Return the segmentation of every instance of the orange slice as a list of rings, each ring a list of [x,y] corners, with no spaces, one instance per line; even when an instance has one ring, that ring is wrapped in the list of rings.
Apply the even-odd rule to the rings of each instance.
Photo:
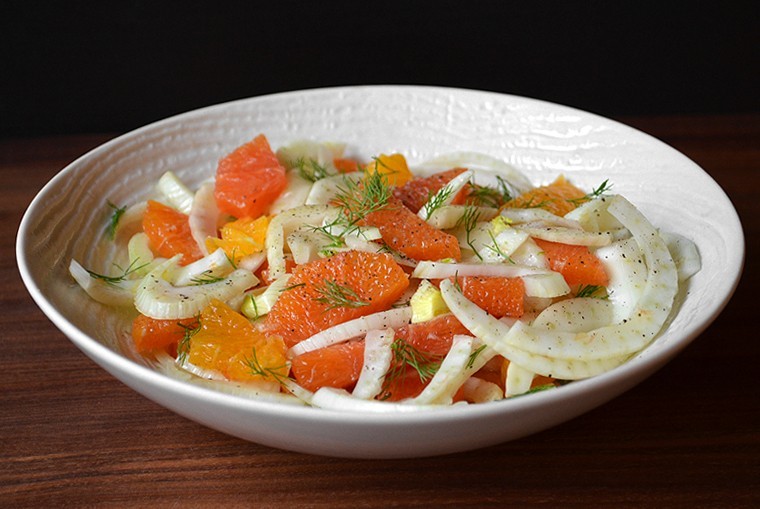
[[[435,261],[449,258],[459,261],[461,257],[461,251],[457,238],[430,225],[406,207],[402,205],[400,201],[392,197],[387,206],[366,216],[364,221],[367,225],[377,227],[380,231],[383,241],[392,249],[414,260],[428,260]]]
[[[259,135],[220,160],[216,173],[215,196],[219,210],[236,218],[249,217],[256,218],[264,214],[273,201],[280,195],[287,185],[286,170],[279,162],[264,135]]]
[[[300,355],[292,359],[292,373],[297,383],[309,390],[314,391],[322,387],[330,387],[348,389],[354,385],[360,376],[364,360],[364,340],[354,340],[308,352]]]
[[[148,237],[152,250],[162,257],[169,258],[178,254],[183,255],[180,264],[185,265],[199,259],[203,256],[197,243],[192,236],[187,215],[166,205],[149,199],[143,216],[142,223],[143,230]]]
[[[586,246],[581,246],[558,243],[537,239],[533,239],[543,251],[551,270],[561,273],[569,285],[582,285],[607,286],[609,280],[602,263]]]
[[[578,200],[582,199],[587,194],[573,185],[561,175],[555,181],[548,185],[535,188],[506,203],[502,208],[529,208],[536,207],[544,209],[556,215],[563,216],[577,207]]]
[[[288,370],[285,355],[286,348],[281,338],[277,336],[266,335],[259,331],[243,316],[219,300],[213,300],[200,314],[200,330],[190,338],[187,359],[190,363],[201,368],[218,371],[230,380],[241,381],[267,380],[272,382],[279,376],[287,376]]]
[[[289,282],[289,289],[283,292],[267,316],[266,326],[269,333],[281,335],[289,347],[324,329],[355,318],[388,309],[403,294],[409,283],[407,275],[389,254],[352,251],[348,251],[295,267]]]

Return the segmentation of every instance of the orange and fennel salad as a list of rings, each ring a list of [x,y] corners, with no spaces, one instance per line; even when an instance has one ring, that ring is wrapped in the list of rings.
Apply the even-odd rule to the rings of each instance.
[[[297,141],[274,151],[262,134],[220,159],[215,176],[192,190],[169,170],[158,180],[154,199],[126,206],[107,202],[111,214],[104,241],[118,244],[107,275],[84,267],[73,259],[68,270],[81,287],[99,303],[128,310],[134,316],[128,346],[170,376],[239,395],[348,411],[391,412],[495,401],[552,388],[609,371],[642,351],[661,331],[675,309],[680,285],[701,267],[694,244],[680,235],[658,231],[608,180],[582,191],[560,174],[553,182],[535,186],[525,175],[504,161],[479,153],[456,152],[421,164],[411,170],[403,154],[381,154],[366,161],[347,156],[344,144]]]

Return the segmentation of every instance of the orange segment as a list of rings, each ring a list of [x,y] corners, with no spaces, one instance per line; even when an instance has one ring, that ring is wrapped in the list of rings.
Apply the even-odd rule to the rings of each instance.
[[[402,367],[402,371],[391,380],[386,379],[386,382],[381,393],[377,399],[385,401],[397,401],[418,396],[427,385],[430,380],[424,380],[419,376],[419,372],[410,366]]]
[[[421,365],[438,366],[451,347],[454,335],[459,334],[469,334],[468,330],[451,314],[440,316],[428,321],[415,323],[400,327],[396,331],[396,341],[402,341],[408,345],[417,357],[417,362]],[[397,401],[419,395],[428,384],[432,377],[421,377],[419,371],[406,363],[395,351],[394,358],[394,367],[390,371],[379,399],[391,401]]]
[[[267,329],[270,333],[281,335],[289,347],[321,330],[355,318],[388,309],[403,294],[409,283],[407,275],[389,254],[352,251],[348,251],[295,267],[289,282],[289,289],[283,292],[267,316]],[[341,304],[339,299],[330,297],[331,292],[344,295],[345,299]]]
[[[455,168],[453,169],[437,173],[428,177],[418,177],[411,180],[402,186],[394,189],[393,195],[414,213],[418,212],[428,200],[430,196],[438,191],[451,180],[466,170],[465,168]],[[461,202],[460,195],[465,196],[461,192],[454,200],[455,204]]]
[[[185,335],[188,329],[193,330],[199,325],[197,319],[173,320],[164,320],[151,318],[141,314],[134,319],[132,326],[132,336],[137,351],[143,354],[162,350],[173,353],[176,349],[178,343]]]
[[[563,216],[578,206],[571,200],[578,200],[586,196],[586,193],[573,185],[561,174],[555,181],[548,185],[536,188],[529,191],[506,203],[502,208],[526,208],[539,207],[549,211],[556,215]]]
[[[392,186],[401,186],[405,184],[414,177],[408,167],[405,157],[401,154],[392,154],[390,155],[381,155],[366,166],[367,173],[377,172],[384,176],[388,184]]]
[[[367,225],[377,227],[380,231],[383,240],[390,248],[403,254],[415,260],[438,260],[451,258],[457,261],[461,259],[461,252],[457,238],[430,225],[398,201],[392,197],[387,206],[366,216],[364,221]]]
[[[333,160],[333,164],[337,170],[341,173],[351,173],[355,172],[359,170],[359,163],[357,160],[348,158],[336,158]]]
[[[187,215],[177,210],[156,201],[149,200],[143,216],[142,223],[143,230],[148,237],[152,250],[162,257],[169,258],[178,254],[182,254],[181,264],[185,265],[199,259],[203,256],[197,243],[192,236]]]
[[[221,239],[213,238],[206,239],[206,246],[209,252],[212,252],[219,248],[223,249],[228,257],[237,264],[241,259],[254,253],[261,252],[264,248],[266,233],[270,220],[269,216],[261,216],[256,219],[248,218],[243,218],[226,223],[221,230]]]
[[[240,381],[266,380],[273,381],[278,376],[287,376],[288,371],[285,355],[286,348],[281,338],[274,336],[267,336],[260,332],[244,317],[219,300],[213,300],[200,314],[200,330],[191,337],[187,356],[188,362],[201,368],[218,371],[231,380]]]
[[[557,243],[538,239],[533,239],[543,251],[551,270],[561,273],[569,285],[584,285],[607,286],[609,280],[601,261],[585,246],[580,246]]]
[[[330,346],[302,354],[292,359],[292,373],[298,384],[309,390],[314,391],[322,387],[330,387],[347,389],[354,385],[360,376],[364,360],[364,340],[355,340]]]
[[[279,162],[264,135],[259,135],[250,142],[241,146],[220,161],[216,173],[215,196],[219,210],[236,218],[249,217],[256,218],[266,212],[271,203],[277,198],[287,185],[286,170]]]
[[[461,334],[469,335],[470,333],[453,314],[445,314],[424,322],[413,323],[396,329],[396,338],[401,338],[416,349],[429,354],[443,356],[447,354],[451,347],[454,335]]]
[[[462,290],[464,296],[489,313],[497,318],[506,316],[518,318],[524,314],[524,305],[525,287],[521,278],[492,277],[478,276],[457,277],[458,283]]]

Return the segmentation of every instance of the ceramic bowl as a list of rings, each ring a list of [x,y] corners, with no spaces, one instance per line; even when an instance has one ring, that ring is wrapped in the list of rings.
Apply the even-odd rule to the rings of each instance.
[[[724,192],[702,169],[676,150],[635,129],[583,111],[533,99],[472,90],[408,86],[369,86],[309,90],[256,97],[197,110],[149,125],[119,137],[87,153],[66,167],[42,189],[26,211],[18,233],[17,254],[20,271],[30,294],[50,320],[87,356],[134,390],[181,415],[228,434],[273,447],[323,455],[370,458],[419,457],[474,449],[521,437],[561,423],[606,402],[651,375],[686,346],[715,319],[735,289],[743,264],[744,242],[739,218]],[[132,204],[151,195],[159,175],[170,169],[191,187],[213,175],[219,158],[258,133],[265,133],[273,147],[304,138],[345,142],[353,154],[366,158],[381,153],[402,152],[413,163],[454,151],[475,151],[502,158],[526,173],[537,184],[548,183],[562,172],[582,188],[591,189],[607,178],[658,227],[686,236],[698,245],[703,269],[689,280],[679,297],[680,307],[677,315],[651,345],[624,365],[599,376],[513,400],[404,414],[347,413],[254,400],[222,393],[162,375],[124,350],[129,323],[123,315],[89,300],[70,278],[67,268],[72,257],[89,267],[104,268],[109,252],[98,247],[109,213],[104,203]]]

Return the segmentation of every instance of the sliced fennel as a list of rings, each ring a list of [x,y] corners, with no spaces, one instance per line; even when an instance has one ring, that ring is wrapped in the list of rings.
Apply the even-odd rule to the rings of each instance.
[[[225,278],[216,282],[202,285],[178,287],[171,284],[165,277],[165,273],[176,270],[181,254],[158,266],[141,280],[134,298],[135,308],[141,313],[147,316],[158,319],[176,319],[189,318],[195,316],[213,299],[226,301],[239,295],[247,289],[256,285],[259,280],[250,272],[243,269],[236,269]]]
[[[469,182],[473,175],[472,171],[464,171],[452,179],[445,185],[430,197],[426,203],[419,210],[418,215],[421,219],[426,220],[430,217],[433,211],[441,207],[450,205],[454,199],[464,186]]]
[[[455,227],[461,223],[463,218],[467,212],[468,208],[473,208],[479,216],[479,220],[488,221],[497,216],[497,209],[488,207],[476,207],[465,205],[445,205],[434,210],[426,220],[429,224],[439,229],[450,229]]]
[[[647,268],[647,281],[640,298],[631,314],[620,322],[599,327],[586,332],[567,332],[545,329],[517,322],[505,333],[504,329],[495,335],[485,335],[484,341],[510,360],[536,373],[570,379],[581,378],[602,372],[617,366],[631,355],[645,347],[660,330],[668,316],[677,290],[677,275],[675,266],[665,244],[652,226],[637,209],[622,197],[616,196],[608,209],[623,225],[631,231],[644,256]],[[458,311],[466,319],[468,313],[489,325],[493,319],[464,298],[449,281],[442,281],[441,286],[442,295],[452,311],[459,318]]]
[[[214,187],[213,183],[204,183],[197,191],[193,200],[188,219],[191,233],[203,254],[205,255],[209,254],[206,244],[206,238],[218,238],[217,229],[217,224],[219,220],[219,213],[214,194]]]
[[[505,394],[506,397],[524,394],[530,390],[535,374],[511,361],[507,369],[505,384],[506,389]]]
[[[363,172],[355,172],[353,173],[338,175],[324,178],[314,182],[305,201],[305,205],[322,205],[329,204],[341,191],[341,189],[345,189],[347,180],[357,182],[364,176]]]
[[[457,152],[434,158],[424,162],[417,166],[417,170],[436,171],[450,168],[463,167],[474,171],[477,176],[491,174],[501,176],[508,185],[513,196],[523,193],[533,188],[532,183],[524,174],[508,163],[500,159],[484,154],[476,152]]]
[[[91,272],[83,268],[77,261],[72,259],[69,266],[69,272],[82,289],[94,300],[106,305],[122,307],[131,305],[134,299],[134,296],[139,280],[127,279],[119,276],[113,277],[97,277]]]
[[[285,274],[273,282],[262,291],[257,291],[247,294],[240,311],[247,317],[255,320],[269,313],[282,292],[288,285],[291,275]]]
[[[521,265],[500,263],[453,263],[424,261],[420,261],[411,276],[412,278],[431,279],[440,279],[458,276],[484,276],[507,277],[521,277],[530,275],[549,274],[551,271]]]
[[[185,184],[171,171],[166,171],[159,180],[157,186],[158,190],[162,193],[170,205],[185,214],[190,214],[191,209],[193,202],[193,194]]]
[[[514,228],[518,228],[529,234],[531,237],[552,242],[575,245],[597,247],[609,245],[613,241],[614,237],[613,233],[608,231],[590,232],[578,229],[555,226],[528,226],[518,225]]]
[[[701,269],[701,259],[697,247],[692,241],[681,235],[668,232],[660,232],[660,234],[667,245],[677,267],[679,283],[687,280]]]
[[[395,333],[393,329],[368,331],[365,337],[364,358],[362,370],[352,393],[354,397],[365,399],[371,399],[381,393],[386,374],[393,359],[393,353],[391,346],[394,340]]]
[[[274,217],[270,222],[267,231],[265,242],[270,279],[276,279],[286,273],[286,268],[284,248],[287,236],[298,228],[305,224],[319,224],[335,208],[328,205],[304,205],[283,212]]]
[[[134,275],[141,277],[147,274],[154,266],[154,256],[150,248],[148,236],[144,232],[139,232],[132,236],[129,241],[127,246],[128,254],[128,258],[131,264],[135,265]]]
[[[171,283],[176,286],[204,285],[222,279],[234,270],[234,269],[224,250],[220,248],[212,253],[200,259],[185,266],[178,268],[171,273],[172,278]]]
[[[288,352],[288,357],[294,357],[310,351],[347,341],[350,339],[366,335],[368,331],[375,329],[396,329],[409,323],[411,319],[411,308],[407,306],[371,314],[339,324],[324,330],[294,345]]]
[[[490,241],[477,251],[480,259],[487,263],[498,263],[506,261],[510,261],[513,254],[529,237],[528,233],[511,227],[500,228],[499,232],[494,234],[494,229],[492,225],[489,232]]]
[[[464,400],[473,403],[482,403],[501,400],[505,395],[501,388],[496,384],[471,375],[462,385],[461,390],[462,396]]]
[[[504,339],[513,328],[498,320],[464,297],[455,287],[451,281],[445,280],[440,284],[443,297],[452,312],[470,332],[499,354],[535,373],[566,380],[586,378],[608,371],[625,361],[627,357],[596,360],[587,362],[553,358],[530,353],[508,344]],[[516,321],[515,326],[522,322]]]

